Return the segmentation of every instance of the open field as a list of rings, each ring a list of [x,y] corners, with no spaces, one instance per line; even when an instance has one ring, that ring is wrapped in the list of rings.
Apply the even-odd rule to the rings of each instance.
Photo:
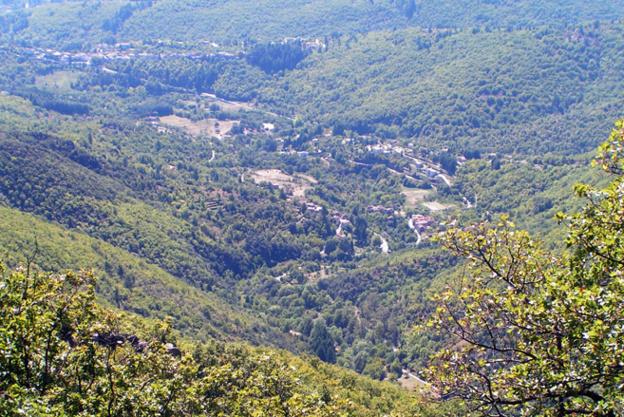
[[[420,203],[426,202],[425,201],[426,196],[432,192],[432,190],[416,189],[404,188],[402,192],[406,198],[406,202],[405,204],[407,208],[411,208],[416,207]]]
[[[58,71],[51,74],[36,77],[35,82],[36,87],[44,89],[51,89],[70,90],[72,83],[77,81],[80,75],[80,72],[66,71]]]
[[[433,212],[440,211],[442,211],[450,208],[454,206],[451,204],[444,204],[437,202],[433,201],[435,202],[426,202],[422,203],[423,205]]]
[[[410,377],[406,374],[405,373],[402,377],[397,380],[398,382],[402,387],[411,391],[414,391],[419,390],[424,388],[424,385],[415,379],[414,379]]]
[[[175,115],[169,115],[171,116],[160,117],[160,123],[170,126],[184,129],[191,134],[198,137],[216,137],[220,139],[232,128],[234,124],[238,122],[237,120],[230,120],[220,121],[216,119],[206,119],[194,122],[189,119],[180,117]]]
[[[256,183],[267,182],[271,183],[273,185],[283,189],[292,188],[293,196],[298,197],[303,197],[305,194],[305,190],[311,188],[317,181],[312,177],[305,175],[292,176],[281,172],[280,170],[274,169],[263,170],[255,171],[251,176]]]
[[[307,273],[306,277],[309,283],[314,283],[319,281],[320,280],[330,277],[330,272],[328,271],[326,266],[322,266],[320,270],[315,272]]]

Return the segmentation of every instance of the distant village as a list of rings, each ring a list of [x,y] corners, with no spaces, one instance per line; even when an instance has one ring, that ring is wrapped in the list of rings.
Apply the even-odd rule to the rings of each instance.
[[[22,49],[25,55],[29,56],[38,61],[48,63],[53,63],[80,68],[106,62],[125,61],[135,59],[156,60],[175,59],[208,60],[216,58],[229,59],[236,59],[244,57],[248,52],[242,50],[228,51],[220,50],[220,45],[212,41],[206,40],[201,42],[208,45],[215,51],[206,53],[198,52],[189,53],[177,52],[158,53],[142,52],[137,52],[133,44],[129,42],[123,42],[112,45],[104,43],[97,44],[87,52],[74,52],[60,51],[48,48],[32,47]],[[289,38],[282,39],[281,44],[300,42],[303,49],[308,50],[317,50],[326,46],[320,39],[310,40],[303,38]],[[164,41],[157,41],[158,45],[175,46],[179,42]]]
[[[115,72],[104,66],[107,62],[116,62],[137,59],[153,60],[174,59],[208,60],[214,58],[239,59],[247,55],[243,50],[233,51],[220,51],[217,43],[209,41],[202,41],[212,48],[214,52],[199,53],[167,52],[160,53],[138,52],[131,43],[103,44],[95,45],[89,52],[68,52],[36,47],[22,49],[24,54],[40,62],[52,63],[79,68],[102,65],[104,71]],[[426,178],[443,182],[451,186],[451,176],[437,164],[417,154],[412,143],[402,147],[396,140],[363,147],[362,151],[375,155],[382,154],[395,154],[410,160],[410,169],[400,173],[412,179],[409,175],[419,174]],[[421,214],[412,214],[406,219],[410,228],[419,235],[427,230],[436,225],[436,221],[432,216]],[[366,206],[366,212],[384,215],[391,221],[398,215],[405,215],[399,208],[380,205]],[[324,157],[325,153],[318,147],[318,137],[311,140],[313,146],[308,150],[282,150],[281,153],[295,154],[303,158],[314,156]],[[339,237],[345,237],[343,229],[352,223],[347,216],[335,210],[326,212],[331,216],[338,226],[335,234]],[[285,38],[282,43],[301,42],[302,48],[315,49],[326,47],[319,39],[312,41],[300,38]],[[311,212],[323,212],[323,207],[300,196],[299,201]],[[161,131],[167,130],[157,117],[148,117],[144,121],[152,124]],[[274,134],[275,126],[272,122],[262,123],[262,131],[270,135]],[[205,92],[202,97],[212,100],[222,100],[211,94]],[[216,130],[219,139],[231,136]],[[467,160],[461,155],[456,158],[459,165]],[[283,185],[272,184],[278,189]],[[348,137],[344,141],[352,141]],[[168,169],[176,169],[173,165]],[[448,151],[443,149],[438,152]]]
[[[136,52],[131,43],[118,43],[114,45],[99,44],[94,47],[88,52],[63,52],[47,48],[22,48],[25,54],[32,57],[36,60],[48,63],[57,63],[80,68],[93,65],[97,62],[105,62],[126,61],[134,59],[159,60],[166,59],[178,59],[183,58],[195,60],[206,60],[217,57],[230,59],[234,58],[238,58],[246,53],[242,51],[234,52],[219,51],[211,53],[162,53]]]

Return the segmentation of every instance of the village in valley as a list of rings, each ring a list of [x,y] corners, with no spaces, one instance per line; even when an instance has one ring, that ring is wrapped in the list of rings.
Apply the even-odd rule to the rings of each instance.
[[[397,139],[383,140],[367,135],[360,136],[349,132],[343,136],[335,136],[329,128],[309,140],[305,146],[296,148],[287,144],[276,127],[276,120],[285,118],[258,108],[252,103],[233,102],[209,93],[202,93],[193,106],[205,109],[216,106],[229,110],[231,115],[253,112],[266,115],[264,122],[256,123],[256,127],[240,129],[241,120],[221,120],[210,118],[194,122],[176,115],[161,117],[148,117],[143,119],[159,130],[177,129],[190,135],[196,140],[235,141],[236,134],[263,136],[276,142],[275,152],[281,155],[299,158],[319,158],[325,165],[330,166],[333,158],[329,149],[335,141],[348,148],[357,157],[348,162],[354,164],[374,166],[375,158],[383,156],[401,161],[404,167],[399,171],[387,166],[387,170],[393,175],[416,184],[423,184],[425,188],[403,187],[404,204],[377,204],[364,207],[367,213],[383,216],[391,223],[400,218],[417,235],[416,246],[433,236],[443,225],[446,218],[445,211],[455,208],[471,209],[472,203],[464,197],[461,207],[454,203],[442,202],[431,199],[438,186],[452,186],[453,176],[438,163],[433,161],[429,152],[415,149],[412,142],[403,143]],[[296,173],[289,174],[278,169],[261,169],[241,174],[241,182],[247,180],[285,192],[289,201],[306,208],[311,213],[326,213],[335,221],[337,238],[347,238],[346,232],[353,226],[349,215],[310,199],[305,191],[315,187],[318,182],[313,176]],[[379,250],[383,253],[391,253],[392,247],[383,236],[383,230],[374,233],[380,238]],[[457,166],[468,160],[460,154],[457,158]],[[447,153],[448,149],[441,149],[437,153]],[[287,123],[293,123],[293,119],[287,119]],[[215,158],[214,151],[211,160]]]
[[[235,140],[236,134],[264,136],[276,142],[276,153],[303,158],[318,158],[328,165],[332,164],[332,154],[328,150],[335,141],[349,148],[354,158],[348,163],[373,166],[379,157],[401,162],[386,167],[390,173],[412,184],[402,189],[403,203],[367,205],[366,213],[383,216],[391,223],[400,218],[417,235],[416,246],[434,235],[446,218],[444,212],[453,208],[461,208],[455,203],[435,201],[432,197],[439,186],[452,186],[453,175],[432,157],[449,151],[443,148],[433,152],[415,148],[412,142],[396,139],[383,139],[369,135],[358,135],[353,132],[336,135],[329,129],[325,129],[301,146],[293,146],[285,142],[277,125],[293,125],[295,120],[259,107],[253,102],[239,102],[219,97],[212,91],[192,95],[185,101],[179,101],[172,115],[146,115],[136,123],[151,125],[159,133],[168,133],[173,130],[190,135],[195,140]],[[88,52],[69,52],[37,47],[24,47],[19,51],[25,58],[66,67],[65,73],[72,71],[80,72],[89,69],[112,73],[116,71],[107,67],[107,63],[140,59],[147,60],[187,59],[205,61],[216,59],[242,59],[246,53],[242,44],[239,49],[225,48],[214,42],[207,40],[201,42],[205,50],[201,52],[184,52],[183,43],[172,41],[156,41],[148,48],[130,43],[97,44]],[[310,175],[289,174],[277,169],[262,169],[248,172],[247,178],[260,185],[264,184],[284,191],[292,203],[304,206],[311,214],[326,211],[336,224],[336,237],[345,238],[352,225],[349,215],[310,199],[305,191],[314,188],[318,181]],[[281,44],[299,42],[302,48],[314,50],[325,48],[325,44],[317,39],[285,38]],[[379,251],[389,253],[392,249],[381,229],[373,233],[380,239]],[[264,116],[264,122],[242,126],[241,119],[246,114],[255,114],[255,120]],[[191,119],[188,112],[204,112],[208,117]],[[460,154],[456,159],[457,167],[468,160]],[[472,203],[464,196],[462,207],[471,209]],[[209,162],[219,156],[213,151]],[[40,82],[46,82],[46,76],[42,76]],[[173,165],[169,165],[170,171],[177,168]],[[160,46],[161,52],[152,52]],[[240,181],[246,181],[243,173]]]
[[[433,200],[429,201],[428,196],[433,193],[438,185],[452,186],[452,176],[438,164],[415,152],[411,143],[406,146],[401,146],[398,140],[380,142],[374,145],[363,145],[354,139],[342,138],[342,142],[350,144],[355,152],[364,155],[391,155],[410,162],[401,173],[388,167],[389,171],[398,176],[430,185],[429,189],[408,188],[404,187],[403,193],[405,202],[401,205],[390,205],[386,204],[370,205],[365,208],[368,213],[384,216],[391,223],[397,218],[402,218],[418,237],[416,246],[433,235],[442,226],[444,215],[438,215],[451,208],[457,208],[454,204],[443,203]],[[317,182],[314,178],[298,174],[290,175],[276,169],[254,171],[251,176],[257,184],[265,183],[287,192],[290,200],[298,204],[304,204],[310,212],[322,213],[327,208],[307,199],[305,191],[313,187]],[[295,155],[301,158],[319,157],[327,164],[331,163],[332,156],[321,148],[318,138],[311,141],[312,146],[303,152],[292,149],[279,151],[280,153]],[[346,237],[344,229],[352,224],[349,216],[337,210],[327,210],[337,226],[336,233],[337,237]],[[387,241],[382,235],[384,231],[380,231],[380,251],[385,254],[391,251]],[[264,129],[267,134],[273,134],[272,124],[264,123]],[[457,159],[458,164],[465,162],[466,158],[460,155]],[[465,200],[464,208],[472,208],[470,201]],[[350,161],[355,164],[366,164],[366,162]],[[364,141],[368,142],[372,138],[363,136]],[[330,138],[331,134],[325,134],[325,139]],[[277,141],[283,143],[283,139],[277,137]]]

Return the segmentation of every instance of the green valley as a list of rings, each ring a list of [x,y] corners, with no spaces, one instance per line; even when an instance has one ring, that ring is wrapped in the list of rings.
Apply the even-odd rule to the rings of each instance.
[[[624,71],[624,5],[616,1],[430,0],[311,1],[91,1],[4,1],[0,8],[0,260],[4,269],[0,294],[7,317],[0,330],[7,358],[0,371],[16,376],[8,386],[0,385],[3,412],[39,415],[467,415],[467,408],[449,399],[461,391],[428,367],[450,358],[473,340],[442,332],[441,305],[453,314],[464,299],[451,297],[460,277],[472,276],[464,259],[476,249],[466,241],[450,244],[451,236],[495,245],[516,242],[502,232],[479,232],[481,227],[514,224],[540,238],[545,249],[534,257],[561,256],[589,271],[602,266],[593,247],[569,229],[590,200],[596,205],[618,181],[591,167],[597,149],[622,114]],[[28,285],[45,300],[56,300],[39,282],[66,294],[84,294],[89,313],[75,347],[66,330],[81,318],[79,310],[66,317],[45,301],[40,326],[50,332],[13,344],[28,329],[16,311],[29,311]],[[71,357],[76,369],[59,368],[51,393],[35,381],[28,364],[21,367],[8,356],[45,358],[44,343],[53,344],[55,361]],[[619,175],[617,130],[601,166]],[[531,415],[576,415],[550,413],[551,402],[530,398]],[[496,410],[498,397],[491,394],[493,415],[520,415],[520,401]],[[119,335],[123,331],[118,354],[93,334]],[[151,387],[140,400],[145,412],[127,406],[141,391],[131,378]],[[181,346],[181,358],[158,355],[170,343]],[[616,417],[609,404],[581,414]],[[85,377],[98,389],[81,391],[70,382]],[[138,339],[154,346],[148,355],[135,351]],[[93,371],[75,371],[93,352]],[[599,187],[589,192],[573,192],[579,181]],[[72,287],[64,277],[89,277]],[[611,245],[612,235],[596,235],[595,240]],[[68,389],[82,392],[64,401]],[[525,239],[512,248],[533,247]],[[594,221],[592,234],[606,225]],[[506,252],[491,250],[492,260]]]

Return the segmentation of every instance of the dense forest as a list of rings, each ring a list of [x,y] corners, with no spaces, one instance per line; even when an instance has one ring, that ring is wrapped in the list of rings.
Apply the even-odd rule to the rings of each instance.
[[[252,415],[253,406],[299,415],[442,415],[460,406],[443,401],[431,382],[456,394],[437,372],[424,372],[448,346],[461,341],[425,325],[440,310],[434,295],[450,288],[467,266],[447,238],[464,232],[477,241],[476,224],[497,224],[502,214],[543,241],[543,247],[560,254],[569,231],[567,214],[580,212],[587,201],[571,192],[579,181],[605,188],[610,178],[590,167],[597,148],[622,113],[624,25],[619,19],[624,7],[620,2],[462,0],[458,2],[418,0],[245,2],[89,1],[81,2],[1,2],[0,17],[0,260],[4,266],[1,296],[26,306],[31,284],[50,314],[29,325],[45,329],[32,340],[32,355],[41,355],[42,344],[54,342],[55,361],[67,354],[78,364],[93,352],[92,389],[74,398],[63,399],[79,372],[60,366],[58,379],[6,362],[17,379],[0,390],[21,389],[7,409],[19,407],[38,413],[132,415],[127,404],[139,388],[131,379],[145,369],[143,383],[155,385],[140,400],[162,415]],[[122,356],[91,337],[96,333],[134,335],[154,347],[144,356],[124,340],[121,349],[131,362],[117,361]],[[54,317],[52,286],[65,298],[78,293],[89,309]],[[66,320],[77,321],[81,313],[89,315],[76,346],[71,346]],[[120,397],[103,393],[114,368]],[[182,346],[182,358],[161,355],[170,343]],[[5,314],[6,326],[25,326],[18,318]],[[6,288],[26,289],[22,300]],[[240,391],[219,392],[232,384]],[[268,391],[256,392],[260,380]]]
[[[410,27],[433,28],[468,28],[481,27],[515,29],[548,26],[562,27],[598,21],[610,21],[619,19],[624,9],[620,1],[595,0],[590,7],[581,0],[549,0],[538,2],[530,0],[391,0],[353,1],[340,0],[320,1],[287,0],[278,3],[264,0],[252,4],[242,0],[208,3],[195,1],[182,4],[175,0],[129,2],[118,1],[90,2],[67,1],[62,3],[37,1],[28,2],[31,7],[24,10],[25,1],[2,2],[14,10],[23,10],[24,23],[9,26],[5,31],[17,33],[20,40],[54,46],[71,44],[77,42],[99,42],[113,39],[118,42],[170,40],[189,42],[198,42],[207,39],[220,43],[265,42],[287,37],[317,37],[350,35],[372,31],[389,31]]]

